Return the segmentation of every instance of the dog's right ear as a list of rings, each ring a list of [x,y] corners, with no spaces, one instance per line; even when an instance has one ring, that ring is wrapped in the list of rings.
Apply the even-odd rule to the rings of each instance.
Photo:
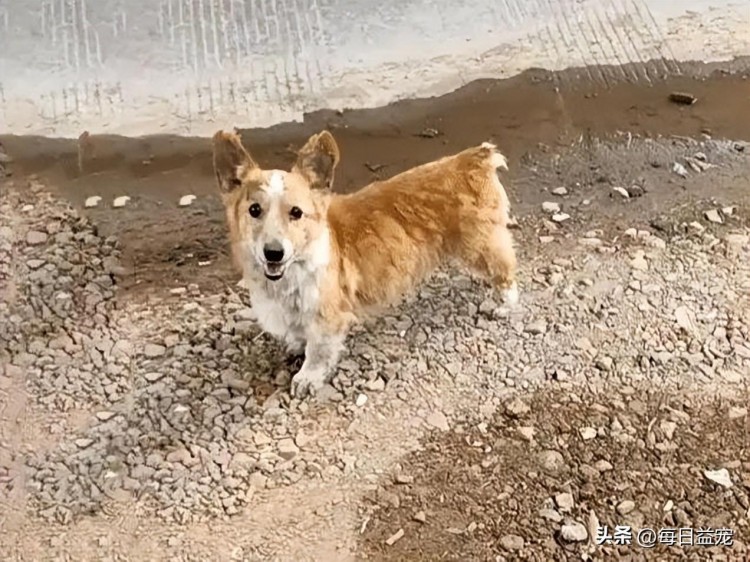
[[[259,167],[244,147],[239,136],[236,131],[229,133],[219,130],[213,137],[213,165],[219,187],[222,193],[228,193],[242,184],[242,178],[248,171]]]

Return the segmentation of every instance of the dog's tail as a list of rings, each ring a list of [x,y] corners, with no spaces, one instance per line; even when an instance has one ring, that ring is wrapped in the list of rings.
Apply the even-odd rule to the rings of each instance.
[[[508,170],[507,158],[501,153],[493,143],[485,142],[479,146],[479,156],[488,159],[494,170],[500,169]]]

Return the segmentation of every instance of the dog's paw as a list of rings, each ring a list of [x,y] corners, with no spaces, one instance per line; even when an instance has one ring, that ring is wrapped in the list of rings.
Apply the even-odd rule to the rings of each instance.
[[[316,395],[320,389],[325,385],[325,374],[321,372],[311,371],[306,371],[303,369],[292,378],[290,392],[293,398],[301,399],[309,395],[312,396]]]
[[[505,304],[511,306],[518,304],[520,297],[519,289],[517,282],[514,281],[509,287],[502,290],[502,297]]]

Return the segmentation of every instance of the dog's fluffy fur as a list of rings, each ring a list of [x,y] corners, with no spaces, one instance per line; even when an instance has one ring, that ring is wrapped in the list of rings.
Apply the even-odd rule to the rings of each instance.
[[[448,258],[457,258],[495,285],[510,304],[517,300],[516,261],[509,224],[509,201],[495,170],[507,168],[506,159],[489,142],[410,170],[345,196],[330,193],[340,152],[332,135],[325,131],[310,138],[299,153],[291,172],[261,169],[243,146],[238,134],[219,131],[213,138],[214,168],[225,205],[234,260],[242,272],[260,327],[285,342],[289,353],[305,355],[304,364],[292,380],[292,393],[297,396],[316,391],[324,384],[336,364],[350,326],[366,314],[400,299]]]

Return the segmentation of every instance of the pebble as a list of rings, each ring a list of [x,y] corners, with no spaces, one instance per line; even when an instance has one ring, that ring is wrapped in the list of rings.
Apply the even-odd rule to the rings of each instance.
[[[569,513],[573,510],[575,503],[572,494],[566,492],[555,495],[554,500],[557,506],[559,511],[563,513]]]
[[[280,440],[277,445],[278,451],[280,456],[285,459],[289,460],[297,456],[299,449],[291,438],[286,438]]]
[[[728,419],[733,420],[740,419],[746,417],[748,414],[748,408],[744,407],[738,407],[734,406],[729,408],[728,415]]]
[[[630,265],[634,270],[641,271],[647,271],[649,267],[648,262],[645,257],[645,253],[642,251],[638,251],[630,261]]]
[[[507,404],[506,409],[508,415],[514,418],[519,418],[529,413],[530,412],[530,408],[524,401],[517,397]]]
[[[179,202],[179,206],[182,207],[188,206],[192,204],[196,198],[196,196],[191,194],[189,195],[185,195],[180,198]]]
[[[34,246],[43,244],[47,242],[48,238],[48,234],[40,231],[36,231],[32,230],[27,233],[26,240],[27,244]]]
[[[525,440],[530,442],[534,440],[535,431],[534,427],[523,426],[518,428],[518,432],[521,437]]]
[[[548,449],[538,454],[538,459],[543,469],[550,473],[557,473],[561,472],[567,468],[563,457],[561,453],[554,450]]]
[[[704,213],[705,218],[710,222],[717,224],[723,224],[724,220],[718,210],[714,209],[710,209]]]
[[[413,519],[413,520],[418,522],[421,523],[425,523],[427,518],[426,517],[426,513],[423,511],[419,511],[414,514]]]
[[[100,196],[91,196],[86,199],[84,203],[84,207],[87,208],[92,208],[97,207],[102,199],[102,197]]]
[[[635,503],[630,500],[624,500],[617,505],[617,512],[621,515],[626,515],[632,512],[635,508]]]
[[[524,538],[518,535],[510,534],[509,535],[505,535],[500,539],[500,543],[503,548],[507,550],[514,551],[523,549],[525,543]]]
[[[568,190],[566,187],[562,186],[560,187],[555,188],[550,192],[554,195],[559,196],[564,196],[568,194]]]
[[[552,216],[552,221],[556,223],[561,223],[566,221],[570,219],[571,217],[569,214],[565,213],[557,213]]]
[[[362,407],[367,403],[368,399],[368,397],[364,394],[359,394],[356,399],[355,403],[357,407]]]
[[[147,344],[144,348],[144,355],[149,358],[155,358],[163,356],[166,352],[166,347],[161,345],[153,344]]]
[[[552,214],[559,213],[560,211],[560,206],[558,203],[554,202],[545,202],[542,204],[542,208],[545,213]]]
[[[532,335],[540,335],[546,333],[547,329],[547,324],[545,320],[540,319],[529,324],[524,327],[524,332],[528,333]]]
[[[723,468],[715,470],[704,470],[704,476],[709,480],[716,483],[725,488],[731,488],[733,485],[729,472],[726,468]]]
[[[686,168],[681,164],[678,162],[673,163],[672,171],[681,177],[685,178],[688,176],[688,172]]]
[[[434,411],[428,415],[425,420],[428,425],[439,430],[444,431],[449,431],[450,427],[449,423],[444,413],[440,411]]]
[[[625,188],[621,187],[613,187],[613,191],[621,196],[621,197],[625,199],[629,199],[630,198],[630,194]]]
[[[388,546],[392,546],[403,537],[405,533],[403,529],[404,528],[402,528],[385,540],[386,545]]]
[[[587,540],[588,536],[586,528],[582,523],[576,521],[571,523],[563,525],[561,528],[560,533],[562,539],[568,542],[582,542]]]
[[[579,429],[579,433],[582,439],[586,441],[591,440],[597,437],[597,430],[593,428],[589,427],[584,427]]]
[[[125,206],[131,199],[129,196],[119,196],[113,200],[113,207],[116,208],[121,208]]]

